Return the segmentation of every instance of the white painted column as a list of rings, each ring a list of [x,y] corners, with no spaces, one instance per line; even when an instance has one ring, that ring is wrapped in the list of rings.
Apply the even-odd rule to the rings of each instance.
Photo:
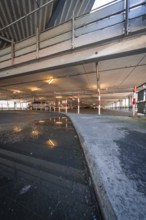
[[[136,87],[135,85],[133,89],[133,93],[132,106],[132,116],[133,118],[136,114],[136,98],[137,96],[136,91]]]
[[[58,112],[60,112],[60,100],[58,100]]]
[[[96,63],[96,73],[97,87],[97,92],[98,106],[98,114],[99,116],[101,112],[101,108],[100,104],[101,100],[100,93],[100,87],[99,83],[100,77],[98,69],[98,63]]]
[[[55,106],[56,108],[55,104],[55,100],[54,103],[54,113],[55,111]]]
[[[17,104],[15,100],[14,105],[14,109],[17,110]]]
[[[100,94],[100,89],[98,87],[98,115],[102,114],[101,113],[101,107],[100,103],[101,99]]]
[[[66,103],[65,110],[66,114],[68,112],[67,103],[68,103],[66,98]]]
[[[9,104],[7,100],[7,110],[9,110]]]
[[[50,100],[49,105],[49,110],[51,113],[51,108],[52,102]]]
[[[78,114],[80,114],[80,97],[78,95]]]

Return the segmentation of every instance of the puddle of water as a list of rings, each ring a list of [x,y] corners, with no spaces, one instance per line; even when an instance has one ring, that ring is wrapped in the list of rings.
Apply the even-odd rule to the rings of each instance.
[[[36,120],[32,123],[26,126],[16,125],[9,130],[0,132],[0,204],[1,208],[0,215],[0,219],[10,219],[15,220],[19,219],[23,220],[34,219],[47,219],[72,220],[76,219],[81,220],[99,219],[97,209],[97,204],[95,200],[94,194],[90,189],[88,185],[88,174],[83,155],[76,132],[75,131],[70,120],[66,117],[51,117],[48,119],[43,119]]]

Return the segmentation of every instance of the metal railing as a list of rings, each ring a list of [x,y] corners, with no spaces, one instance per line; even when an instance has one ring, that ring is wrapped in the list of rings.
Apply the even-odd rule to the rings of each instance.
[[[43,50],[49,48],[53,46],[57,46],[59,48],[53,52],[54,54],[60,52],[59,45],[64,42],[67,42],[68,47],[66,49],[70,49],[77,48],[94,43],[98,43],[118,37],[133,34],[139,32],[146,31],[146,0],[119,0],[100,8],[92,13],[83,15],[74,19],[74,15],[72,20],[60,25],[50,29],[46,30],[45,32],[39,33],[36,30],[36,35],[21,42],[15,43],[17,44],[12,43],[10,47],[0,50],[0,69],[8,66],[2,65],[5,62],[10,60],[9,65],[14,65],[14,59],[27,54],[32,54],[32,59],[37,59],[37,58],[50,55],[46,53],[43,56]]]

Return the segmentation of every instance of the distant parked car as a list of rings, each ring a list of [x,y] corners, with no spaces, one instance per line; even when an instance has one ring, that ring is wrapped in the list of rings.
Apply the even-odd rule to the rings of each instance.
[[[47,102],[43,101],[42,102],[40,101],[35,101],[33,102],[28,105],[28,109],[31,110],[48,110],[49,108],[49,106]]]

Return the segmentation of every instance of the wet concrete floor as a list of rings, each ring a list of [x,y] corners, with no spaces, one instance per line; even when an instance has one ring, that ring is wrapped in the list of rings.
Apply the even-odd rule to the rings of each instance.
[[[82,150],[77,135],[71,122],[67,117],[61,114],[17,113],[2,113],[0,116],[1,121],[0,130],[0,219],[5,220],[74,220],[97,220],[101,219],[99,214],[98,207],[94,192],[91,183],[88,171]]]

